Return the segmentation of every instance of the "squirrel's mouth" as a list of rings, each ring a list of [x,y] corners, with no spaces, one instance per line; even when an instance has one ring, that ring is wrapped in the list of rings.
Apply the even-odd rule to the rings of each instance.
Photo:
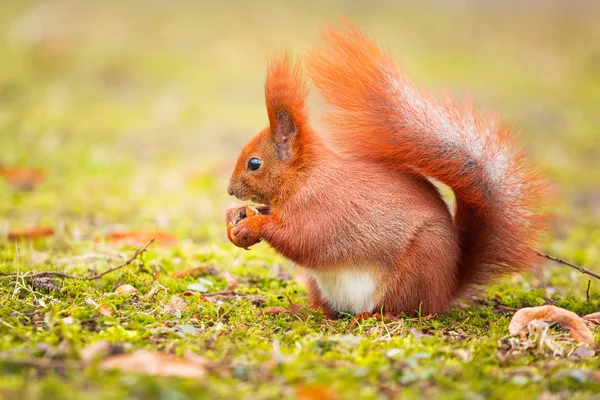
[[[250,201],[257,204],[261,204],[265,205],[270,206],[270,200],[260,195],[248,193],[247,191],[239,192],[231,184],[228,188],[228,193],[236,198],[241,201]]]
[[[263,205],[270,206],[270,201],[267,199],[257,196],[253,196],[250,200],[254,203]]]

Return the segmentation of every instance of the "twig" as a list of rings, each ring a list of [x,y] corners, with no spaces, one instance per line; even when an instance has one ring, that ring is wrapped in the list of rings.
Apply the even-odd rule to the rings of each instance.
[[[16,365],[20,365],[37,368],[44,369],[50,368],[54,369],[61,368],[61,369],[66,368],[79,369],[82,367],[82,363],[65,360],[57,360],[41,358],[23,359],[25,358],[14,358],[7,354],[3,353],[0,356],[0,362],[10,364]]]
[[[518,308],[511,307],[503,305],[497,305],[495,308],[502,311],[510,312],[514,312],[518,311]]]
[[[101,273],[98,273],[84,277],[76,276],[57,271],[43,271],[21,276],[25,279],[31,280],[33,279],[45,277],[55,277],[87,281],[99,279],[108,274],[124,267],[132,263],[139,256],[144,253],[147,249],[155,240],[155,238],[151,238],[143,247],[137,249],[129,259],[117,266],[109,269]],[[0,277],[0,280],[17,277],[19,275],[7,275]]]
[[[591,280],[588,280],[588,283],[586,293],[586,301],[589,302],[589,295],[591,283]]]
[[[235,293],[233,290],[222,290],[220,291],[204,293],[202,293],[200,294],[204,297],[209,297],[223,295],[232,295],[245,296],[242,294]]]
[[[548,254],[543,253],[539,252],[535,252],[540,256],[556,262],[560,264],[566,265],[579,271],[580,273],[589,275],[597,279],[600,279],[600,274],[595,273],[584,268],[569,262],[561,258],[555,257]]]

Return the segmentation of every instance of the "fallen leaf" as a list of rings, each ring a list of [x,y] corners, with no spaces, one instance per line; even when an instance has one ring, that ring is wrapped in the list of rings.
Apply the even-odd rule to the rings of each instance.
[[[298,315],[300,310],[304,309],[303,308],[303,306],[298,304],[290,303],[290,311],[292,314],[293,315]]]
[[[263,309],[263,311],[264,313],[276,315],[282,314],[289,313],[289,310],[284,307],[278,306],[270,306]]]
[[[104,340],[99,340],[83,348],[81,352],[81,359],[84,364],[88,364],[93,361],[101,358],[109,354],[111,349],[111,345],[108,341]]]
[[[131,285],[127,284],[123,284],[116,288],[114,294],[126,296],[130,296],[134,295],[137,291],[137,289]]]
[[[296,390],[296,398],[299,400],[330,400],[334,398],[332,389],[320,386],[314,385],[300,385]]]
[[[418,339],[421,338],[431,336],[415,328],[411,328],[410,331],[410,332],[414,337]]]
[[[0,174],[7,183],[21,190],[32,190],[39,184],[43,182],[46,178],[45,174],[40,170],[21,168],[0,168]]]
[[[151,299],[158,293],[162,290],[168,291],[167,290],[163,285],[158,284],[154,286],[145,294],[143,296],[144,299]]]
[[[154,376],[168,376],[186,378],[201,378],[207,373],[207,365],[203,363],[160,353],[143,350],[137,350],[135,353],[112,356],[107,358],[99,364],[99,369],[104,370],[119,370],[123,372],[146,374]]]
[[[582,317],[581,318],[587,321],[597,325],[600,324],[600,312],[598,312],[594,313],[585,315]]]
[[[208,302],[208,299],[206,297],[199,293],[194,291],[189,290],[184,292],[183,292],[179,295],[188,297],[191,296],[196,296],[201,300],[207,302]]]
[[[234,290],[239,284],[237,280],[232,276],[230,272],[226,271],[222,274],[225,279],[227,283],[227,287],[226,290]]]
[[[186,324],[179,324],[181,325],[177,325],[177,327],[180,331],[184,333],[193,335],[198,333],[198,329],[192,325]]]
[[[302,321],[304,322],[306,321],[308,317],[308,313],[307,309],[303,306],[302,305],[293,303],[289,296],[288,297],[289,307],[289,311],[290,311],[292,315],[298,318]]]
[[[187,287],[188,290],[196,291],[199,292],[204,293],[208,292],[209,288],[207,287],[212,286],[213,286],[213,282],[209,280],[201,278],[200,279],[199,277],[198,282],[190,284]]]
[[[176,315],[177,312],[181,313],[182,312],[187,311],[187,305],[185,301],[179,297],[175,295],[173,295],[170,299],[168,303],[164,306],[164,312],[165,312],[173,316]]]
[[[212,273],[212,267],[208,264],[203,264],[198,266],[176,271],[171,274],[172,277],[178,279],[188,277],[186,276],[198,277],[202,275],[206,275]]]
[[[583,320],[576,314],[570,311],[551,305],[523,308],[516,312],[509,325],[509,330],[510,334],[517,334],[527,329],[527,325],[530,321],[535,320],[550,322],[557,322],[565,328],[569,329],[572,338],[579,342],[587,343],[588,345],[595,346],[594,336]]]
[[[8,230],[8,240],[32,240],[39,239],[51,236],[54,234],[54,230],[51,228],[38,226],[40,227],[31,227],[22,229],[12,230]]]
[[[574,352],[574,354],[578,356],[583,358],[587,357],[591,357],[595,355],[595,351],[591,348],[587,346],[581,346],[583,347],[578,347]]]
[[[136,230],[138,231],[120,232],[114,232],[106,236],[105,239],[110,242],[119,243],[126,243],[131,245],[140,246],[145,244],[153,238],[155,238],[155,243],[160,245],[167,246],[173,245],[177,242],[177,238],[173,235],[169,233],[158,231],[154,231]]]
[[[110,306],[102,305],[98,305],[100,306],[97,306],[96,310],[101,314],[108,317],[112,316],[112,308],[108,307]]]

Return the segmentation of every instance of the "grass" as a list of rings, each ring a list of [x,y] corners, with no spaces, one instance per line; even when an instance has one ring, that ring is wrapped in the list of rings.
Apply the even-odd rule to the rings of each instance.
[[[0,165],[42,169],[48,179],[29,192],[0,181],[0,233],[28,226],[52,226],[56,233],[46,240],[13,242],[0,237],[0,273],[20,277],[0,280],[0,396],[7,398],[303,398],[509,398],[591,398],[600,390],[599,357],[557,356],[532,349],[507,356],[506,342],[498,343],[506,334],[513,308],[554,303],[580,314],[599,311],[598,281],[593,281],[586,300],[587,278],[568,268],[547,264],[534,274],[510,278],[458,304],[444,316],[380,320],[327,320],[319,313],[303,309],[299,315],[264,313],[264,307],[306,303],[305,287],[294,279],[294,268],[262,243],[248,252],[230,246],[224,233],[223,210],[237,203],[226,195],[227,177],[242,144],[267,123],[261,89],[268,57],[286,47],[299,51],[317,39],[319,21],[333,21],[338,14],[351,18],[398,56],[414,78],[430,89],[461,95],[468,91],[484,109],[497,109],[521,131],[525,143],[556,185],[556,217],[545,250],[597,271],[600,263],[600,195],[598,110],[600,95],[599,8],[591,2],[551,3],[532,10],[515,3],[369,3],[230,3],[221,5],[206,3],[129,2],[105,4],[58,1],[50,2],[4,2],[0,8]],[[126,354],[142,347],[180,356],[190,352],[228,366],[225,371],[212,371],[201,379],[151,378],[144,375],[101,371],[96,364],[72,369],[90,344],[105,339]],[[22,277],[25,272],[50,269],[82,276],[117,265],[133,253],[134,246],[101,240],[112,231],[138,229],[167,232],[178,237],[175,246],[153,245],[133,264],[93,281],[57,280],[32,284]],[[208,298],[182,295],[199,277],[173,278],[172,272],[203,265],[209,292],[226,289],[225,271],[238,280],[237,295]],[[183,297],[188,309],[171,316],[163,307],[174,294]],[[116,288],[127,283],[138,289],[135,296],[113,295]],[[113,310],[110,316],[100,314],[95,303]],[[56,362],[53,368],[33,363]]]

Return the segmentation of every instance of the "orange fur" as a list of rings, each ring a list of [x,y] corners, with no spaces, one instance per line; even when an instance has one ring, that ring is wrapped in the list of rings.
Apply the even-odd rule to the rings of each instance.
[[[494,120],[480,116],[473,104],[467,103],[461,108],[448,98],[441,104],[414,85],[404,71],[395,66],[394,62],[355,27],[349,24],[343,32],[329,29],[324,32],[324,44],[311,53],[308,61],[311,77],[322,95],[333,109],[328,119],[336,143],[346,154],[376,160],[394,169],[415,171],[421,175],[438,179],[453,190],[457,199],[455,222],[461,233],[461,248],[463,253],[459,278],[462,284],[483,284],[503,273],[526,270],[536,262],[537,258],[531,247],[538,239],[546,224],[546,216],[539,211],[546,195],[546,183],[517,146],[509,128]]]
[[[539,213],[544,183],[514,144],[509,130],[492,120],[481,118],[471,104],[460,108],[448,99],[442,105],[417,89],[404,73],[355,27],[343,31],[327,30],[324,35],[324,44],[310,53],[308,60],[310,76],[331,109],[327,119],[340,153],[328,148],[309,124],[306,103],[307,90],[299,66],[286,55],[270,63],[265,89],[269,127],[261,132],[241,151],[227,191],[243,200],[250,199],[268,205],[260,215],[246,215],[243,207],[227,211],[227,222],[232,224],[230,239],[235,245],[245,248],[264,239],[280,253],[310,271],[309,294],[314,305],[323,308],[329,317],[341,312],[436,313],[443,311],[468,287],[487,282],[506,273],[525,269],[534,264],[532,247],[543,228],[544,216]],[[426,177],[436,178],[452,188],[457,198],[457,209],[453,218],[439,193]],[[248,163],[253,157],[261,160],[260,169],[251,170]]]

